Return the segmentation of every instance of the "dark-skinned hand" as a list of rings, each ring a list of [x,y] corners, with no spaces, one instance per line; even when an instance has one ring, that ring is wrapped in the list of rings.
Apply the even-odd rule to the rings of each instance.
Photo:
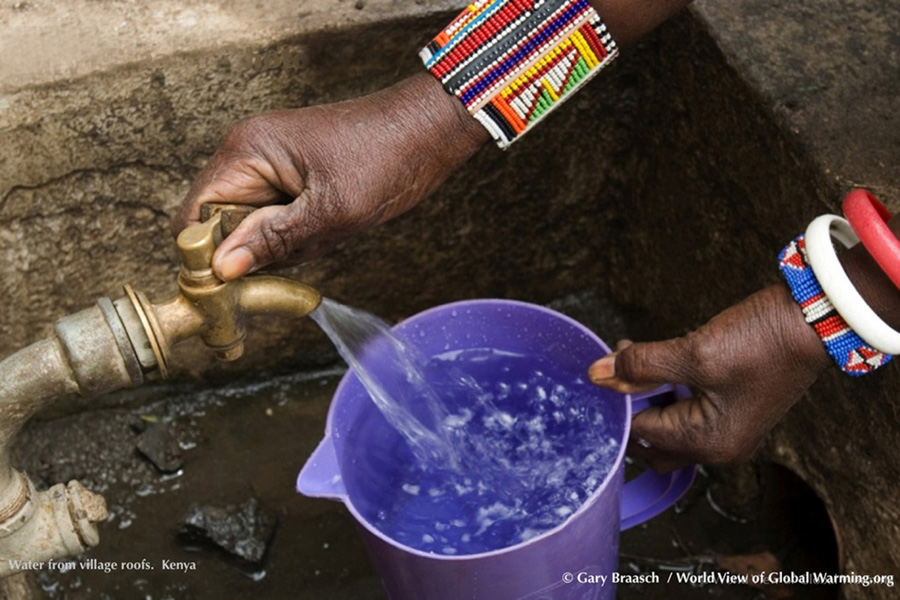
[[[488,133],[432,75],[422,72],[373,95],[341,103],[264,114],[241,121],[233,128],[193,185],[172,225],[175,234],[199,219],[203,203],[239,203],[261,207],[220,245],[212,265],[219,278],[229,281],[268,265],[302,262],[315,257],[355,233],[381,223],[408,210],[434,190],[456,168],[489,139]],[[639,39],[688,4],[690,0],[658,0],[635,9],[635,0],[591,0],[619,44],[624,46]]]
[[[647,459],[656,470],[670,470],[692,463],[720,465],[749,459],[765,435],[825,369],[836,367],[812,327],[808,325],[784,283],[762,290],[716,316],[699,329],[679,338],[661,342],[631,344],[625,341],[616,352],[592,364],[588,373],[594,383],[626,393],[651,388],[664,382],[685,384],[693,390],[693,396],[661,408],[649,408],[634,417],[629,450],[633,455]],[[861,244],[840,254],[840,262],[864,300],[893,328],[900,328],[900,293]],[[895,235],[900,236],[900,215],[888,223]]]
[[[212,202],[246,204],[263,207],[253,213],[219,246],[212,267],[221,279],[229,281],[268,265],[302,262],[317,256],[353,234],[383,222],[406,211],[432,192],[452,171],[488,139],[487,132],[465,110],[459,101],[447,94],[430,74],[423,73],[373,95],[341,103],[268,113],[243,120],[234,126],[193,185],[172,225],[175,234],[199,219],[201,205]]]
[[[592,365],[588,372],[593,383],[625,393],[640,391],[668,382],[686,384],[693,392],[693,396],[664,407],[652,407],[633,417],[629,453],[646,460],[655,470],[666,471],[693,463],[719,465],[749,459],[764,436],[831,362],[813,329],[807,324],[785,285],[781,284],[763,290],[719,314],[697,330],[677,339],[647,343],[620,343],[618,350]]]

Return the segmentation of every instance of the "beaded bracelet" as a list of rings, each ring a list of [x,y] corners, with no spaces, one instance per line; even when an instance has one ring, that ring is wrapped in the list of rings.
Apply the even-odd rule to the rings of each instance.
[[[834,307],[820,285],[808,261],[804,235],[800,235],[788,244],[779,255],[779,268],[791,291],[793,297],[800,307],[806,320],[814,329],[824,344],[826,349],[845,373],[852,376],[861,376],[869,373],[888,363],[892,357],[866,344],[847,324]]]
[[[507,147],[568,98],[614,59],[619,51],[599,16],[586,0],[477,0],[461,13],[419,53],[427,69],[440,80],[447,92],[458,97],[469,111],[490,133],[501,148]]]

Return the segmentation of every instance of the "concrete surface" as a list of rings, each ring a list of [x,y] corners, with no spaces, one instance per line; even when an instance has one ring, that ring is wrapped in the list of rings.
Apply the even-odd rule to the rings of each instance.
[[[211,1],[161,0],[150,2],[139,0],[68,0],[64,2],[5,0],[0,6],[0,26],[4,34],[0,42],[0,92],[8,92],[30,86],[58,83],[62,79],[72,79],[185,52],[208,52],[241,45],[259,45],[310,32],[428,14],[462,5],[451,0],[433,0],[415,2],[410,0],[220,0]]]
[[[710,25],[710,31],[721,47],[728,61],[762,98],[784,132],[793,138],[816,164],[826,180],[831,178],[838,187],[866,187],[897,207],[900,201],[900,177],[896,160],[900,151],[900,131],[896,121],[900,81],[900,10],[892,0],[833,0],[783,3],[771,0],[744,3],[698,0],[698,11]]]
[[[681,334],[763,285],[776,281],[775,255],[815,214],[837,210],[841,196],[853,185],[869,186],[894,209],[900,208],[899,114],[900,6],[886,0],[866,0],[732,3],[725,0],[699,0],[693,12],[669,22],[508,154],[488,148],[419,208],[381,229],[361,235],[321,260],[291,272],[328,295],[394,319],[436,304],[465,297],[496,296],[543,302],[588,289],[616,303],[638,340]],[[71,2],[0,2],[0,316],[0,357],[41,337],[58,317],[88,305],[99,295],[119,296],[122,283],[130,283],[156,300],[173,292],[175,268],[167,222],[191,181],[232,121],[268,109],[314,104],[371,92],[419,69],[415,51],[449,16],[452,2],[369,0],[358,2],[207,2],[80,0]],[[859,382],[829,373],[791,413],[768,440],[764,458],[782,462],[808,482],[824,501],[839,531],[845,570],[871,574],[900,572],[900,463],[896,458],[899,378],[895,366]],[[218,376],[277,365],[283,369],[323,364],[334,358],[322,336],[308,323],[266,322],[251,330],[247,358],[234,365],[215,365],[202,348],[187,346],[179,352],[179,377]],[[164,386],[103,401],[136,404],[166,396]],[[892,589],[845,587],[846,598],[891,598]]]

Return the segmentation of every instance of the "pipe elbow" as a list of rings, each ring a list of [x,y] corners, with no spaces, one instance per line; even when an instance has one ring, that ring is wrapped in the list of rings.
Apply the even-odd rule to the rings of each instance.
[[[108,515],[106,504],[102,496],[89,491],[79,481],[71,481],[67,485],[57,484],[42,492],[37,492],[29,480],[19,473],[21,479],[26,487],[26,500],[17,512],[0,525],[0,555],[5,558],[0,564],[0,578],[25,570],[32,570],[36,565],[54,559],[79,554],[99,543],[99,535],[96,523],[104,521]]]

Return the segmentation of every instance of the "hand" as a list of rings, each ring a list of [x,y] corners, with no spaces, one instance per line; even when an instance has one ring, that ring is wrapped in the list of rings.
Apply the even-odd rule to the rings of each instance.
[[[233,128],[191,188],[172,227],[175,234],[199,219],[201,205],[208,202],[247,204],[263,207],[253,213],[220,245],[213,259],[214,272],[226,282],[274,263],[301,262],[317,256],[354,233],[383,222],[408,210],[434,190],[449,174],[488,139],[488,134],[465,110],[459,101],[446,93],[430,74],[421,74],[368,97],[336,104],[269,113],[241,121]]]
[[[621,343],[618,350],[593,364],[588,375],[595,384],[626,393],[652,388],[666,382],[687,384],[695,395],[664,407],[652,407],[634,416],[629,451],[632,455],[646,459],[655,470],[668,471],[693,463],[720,465],[749,459],[765,435],[831,362],[818,336],[806,322],[786,286],[781,284],[763,290],[721,313],[699,329],[683,337],[661,342],[631,344]]]

